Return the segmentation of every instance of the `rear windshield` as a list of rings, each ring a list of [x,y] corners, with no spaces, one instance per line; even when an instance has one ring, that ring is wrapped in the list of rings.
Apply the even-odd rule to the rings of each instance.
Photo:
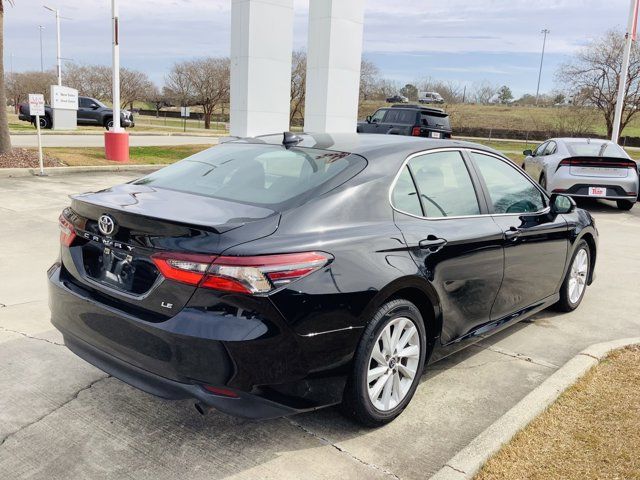
[[[450,127],[449,117],[446,115],[440,115],[429,113],[421,113],[421,125],[426,126],[437,128],[449,129]]]
[[[588,142],[584,140],[567,140],[566,144],[569,151],[572,156],[583,156],[628,158],[626,152],[619,146],[611,142]]]
[[[367,166],[364,157],[341,152],[295,147],[288,150],[281,146],[274,145],[238,144],[227,143],[206,150],[140,179],[134,183],[261,206],[276,207],[322,193],[343,183]]]

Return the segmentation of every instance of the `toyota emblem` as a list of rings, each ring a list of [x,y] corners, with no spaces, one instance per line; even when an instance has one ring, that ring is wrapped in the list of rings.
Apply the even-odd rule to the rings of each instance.
[[[114,232],[115,228],[115,223],[113,219],[108,215],[104,214],[99,218],[98,223],[98,227],[100,231],[103,235],[109,236]]]

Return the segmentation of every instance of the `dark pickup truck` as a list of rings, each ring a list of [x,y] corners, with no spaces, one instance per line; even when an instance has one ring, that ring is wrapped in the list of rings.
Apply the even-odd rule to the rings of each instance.
[[[410,105],[402,104],[378,109],[373,115],[367,117],[366,121],[357,123],[357,132],[366,133],[391,134],[445,139],[451,137],[452,132],[448,114],[441,109],[425,107],[418,105]]]
[[[98,100],[93,98],[80,96],[78,99],[77,124],[79,125],[100,126],[108,129],[113,126],[113,111]],[[28,103],[19,104],[19,119],[25,121],[35,124],[35,116],[30,115]],[[121,110],[121,126],[126,128],[135,126],[133,115],[128,110]],[[45,106],[45,116],[40,118],[40,124],[41,128],[52,128],[52,108],[49,106]]]

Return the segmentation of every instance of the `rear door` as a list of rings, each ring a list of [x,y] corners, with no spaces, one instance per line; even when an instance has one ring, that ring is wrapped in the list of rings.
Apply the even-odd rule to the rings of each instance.
[[[448,149],[412,156],[400,173],[392,193],[395,220],[402,233],[416,263],[425,279],[433,285],[440,299],[443,313],[442,343],[447,343],[466,334],[490,321],[491,307],[499,290],[503,274],[502,231],[487,213],[483,196],[474,184],[468,165],[460,151]]]
[[[548,198],[537,185],[533,184],[521,171],[517,166],[510,161],[485,152],[471,151],[470,155],[480,176],[494,221],[499,227],[502,233],[504,249],[504,279],[491,313],[492,320],[497,320],[531,306],[557,293],[562,282],[568,248],[569,232],[567,223],[562,215],[550,216]]]
[[[417,115],[415,110],[398,108],[393,108],[388,110],[383,121],[380,126],[379,133],[405,135],[411,135],[411,130],[416,124],[416,119]]]

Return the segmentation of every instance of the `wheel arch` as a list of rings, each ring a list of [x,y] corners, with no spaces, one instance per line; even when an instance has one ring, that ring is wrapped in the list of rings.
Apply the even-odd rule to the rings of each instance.
[[[587,231],[578,238],[576,243],[584,239],[589,247],[590,253],[589,277],[587,283],[589,286],[593,281],[594,272],[597,254],[597,248],[595,238],[591,232]]]
[[[366,323],[372,317],[380,306],[389,301],[397,299],[404,299],[409,301],[417,307],[422,316],[427,337],[427,361],[442,331],[442,313],[439,298],[434,288],[425,280],[416,276],[409,276],[395,280],[380,290],[372,300],[368,304],[363,313],[363,317]]]

